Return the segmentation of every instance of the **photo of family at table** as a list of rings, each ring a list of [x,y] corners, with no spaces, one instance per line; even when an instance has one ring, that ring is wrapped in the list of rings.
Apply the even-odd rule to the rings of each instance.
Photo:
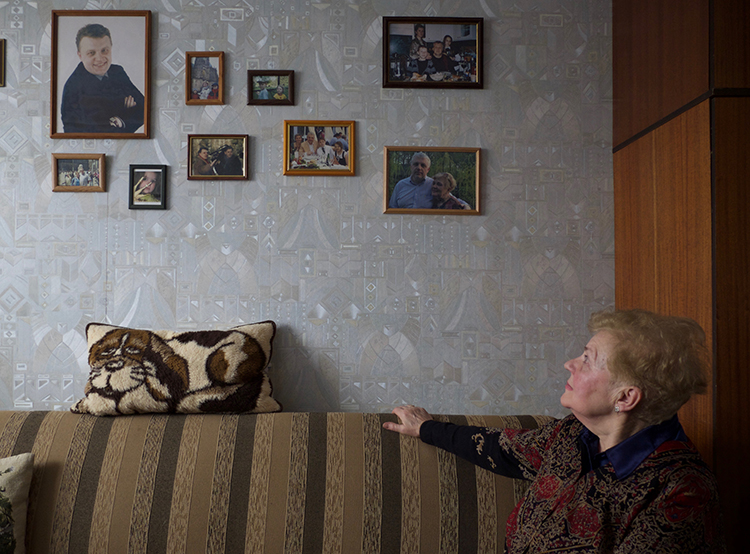
[[[389,81],[433,82],[477,82],[477,27],[473,25],[442,23],[417,23],[391,23],[388,28],[389,60]]]
[[[291,169],[315,169],[348,170],[350,165],[349,150],[349,139],[346,134],[348,127],[327,127],[291,126],[289,132],[293,139],[290,146],[289,157]]]

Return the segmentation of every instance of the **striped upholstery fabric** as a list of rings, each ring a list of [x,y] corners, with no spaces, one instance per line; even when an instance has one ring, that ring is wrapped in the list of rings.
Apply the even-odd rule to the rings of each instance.
[[[414,439],[382,430],[382,422],[396,419],[391,414],[319,413],[148,415],[101,417],[60,412],[7,412],[0,412],[0,457],[31,451],[36,455],[27,531],[27,552],[82,553],[128,552],[375,553],[503,552],[505,520],[524,490],[513,480],[501,478]],[[441,416],[443,420],[478,425],[535,428],[549,417]]]

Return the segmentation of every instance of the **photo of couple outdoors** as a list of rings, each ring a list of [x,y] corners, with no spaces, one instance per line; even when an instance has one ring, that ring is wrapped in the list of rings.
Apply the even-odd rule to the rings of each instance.
[[[389,33],[389,81],[406,81],[475,82],[477,78],[477,35],[476,26],[444,23],[425,24],[426,23],[397,23],[390,26]]]
[[[463,152],[398,150],[394,151],[389,149],[387,153],[387,166],[388,200],[387,209],[404,209],[477,210],[477,151]]]
[[[289,97],[289,76],[263,76],[253,78],[253,98],[259,100],[287,100]]]
[[[349,169],[350,162],[349,153],[350,148],[349,139],[346,134],[347,127],[325,127],[293,126],[288,130],[293,138],[289,153],[291,169]]]

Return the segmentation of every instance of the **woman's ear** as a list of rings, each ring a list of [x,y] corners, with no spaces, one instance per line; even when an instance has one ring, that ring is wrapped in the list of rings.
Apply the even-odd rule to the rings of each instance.
[[[636,386],[623,386],[619,391],[615,400],[616,411],[621,412],[625,412],[633,410],[638,405],[642,398],[643,394],[640,388]]]

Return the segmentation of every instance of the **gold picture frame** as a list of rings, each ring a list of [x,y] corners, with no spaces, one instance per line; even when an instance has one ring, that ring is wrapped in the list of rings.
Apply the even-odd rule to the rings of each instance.
[[[356,151],[355,146],[355,121],[308,120],[284,120],[284,161],[283,174],[288,175],[336,176],[355,176]]]
[[[85,154],[63,153],[52,153],[52,162],[53,192],[106,192],[106,173],[105,154]]]

